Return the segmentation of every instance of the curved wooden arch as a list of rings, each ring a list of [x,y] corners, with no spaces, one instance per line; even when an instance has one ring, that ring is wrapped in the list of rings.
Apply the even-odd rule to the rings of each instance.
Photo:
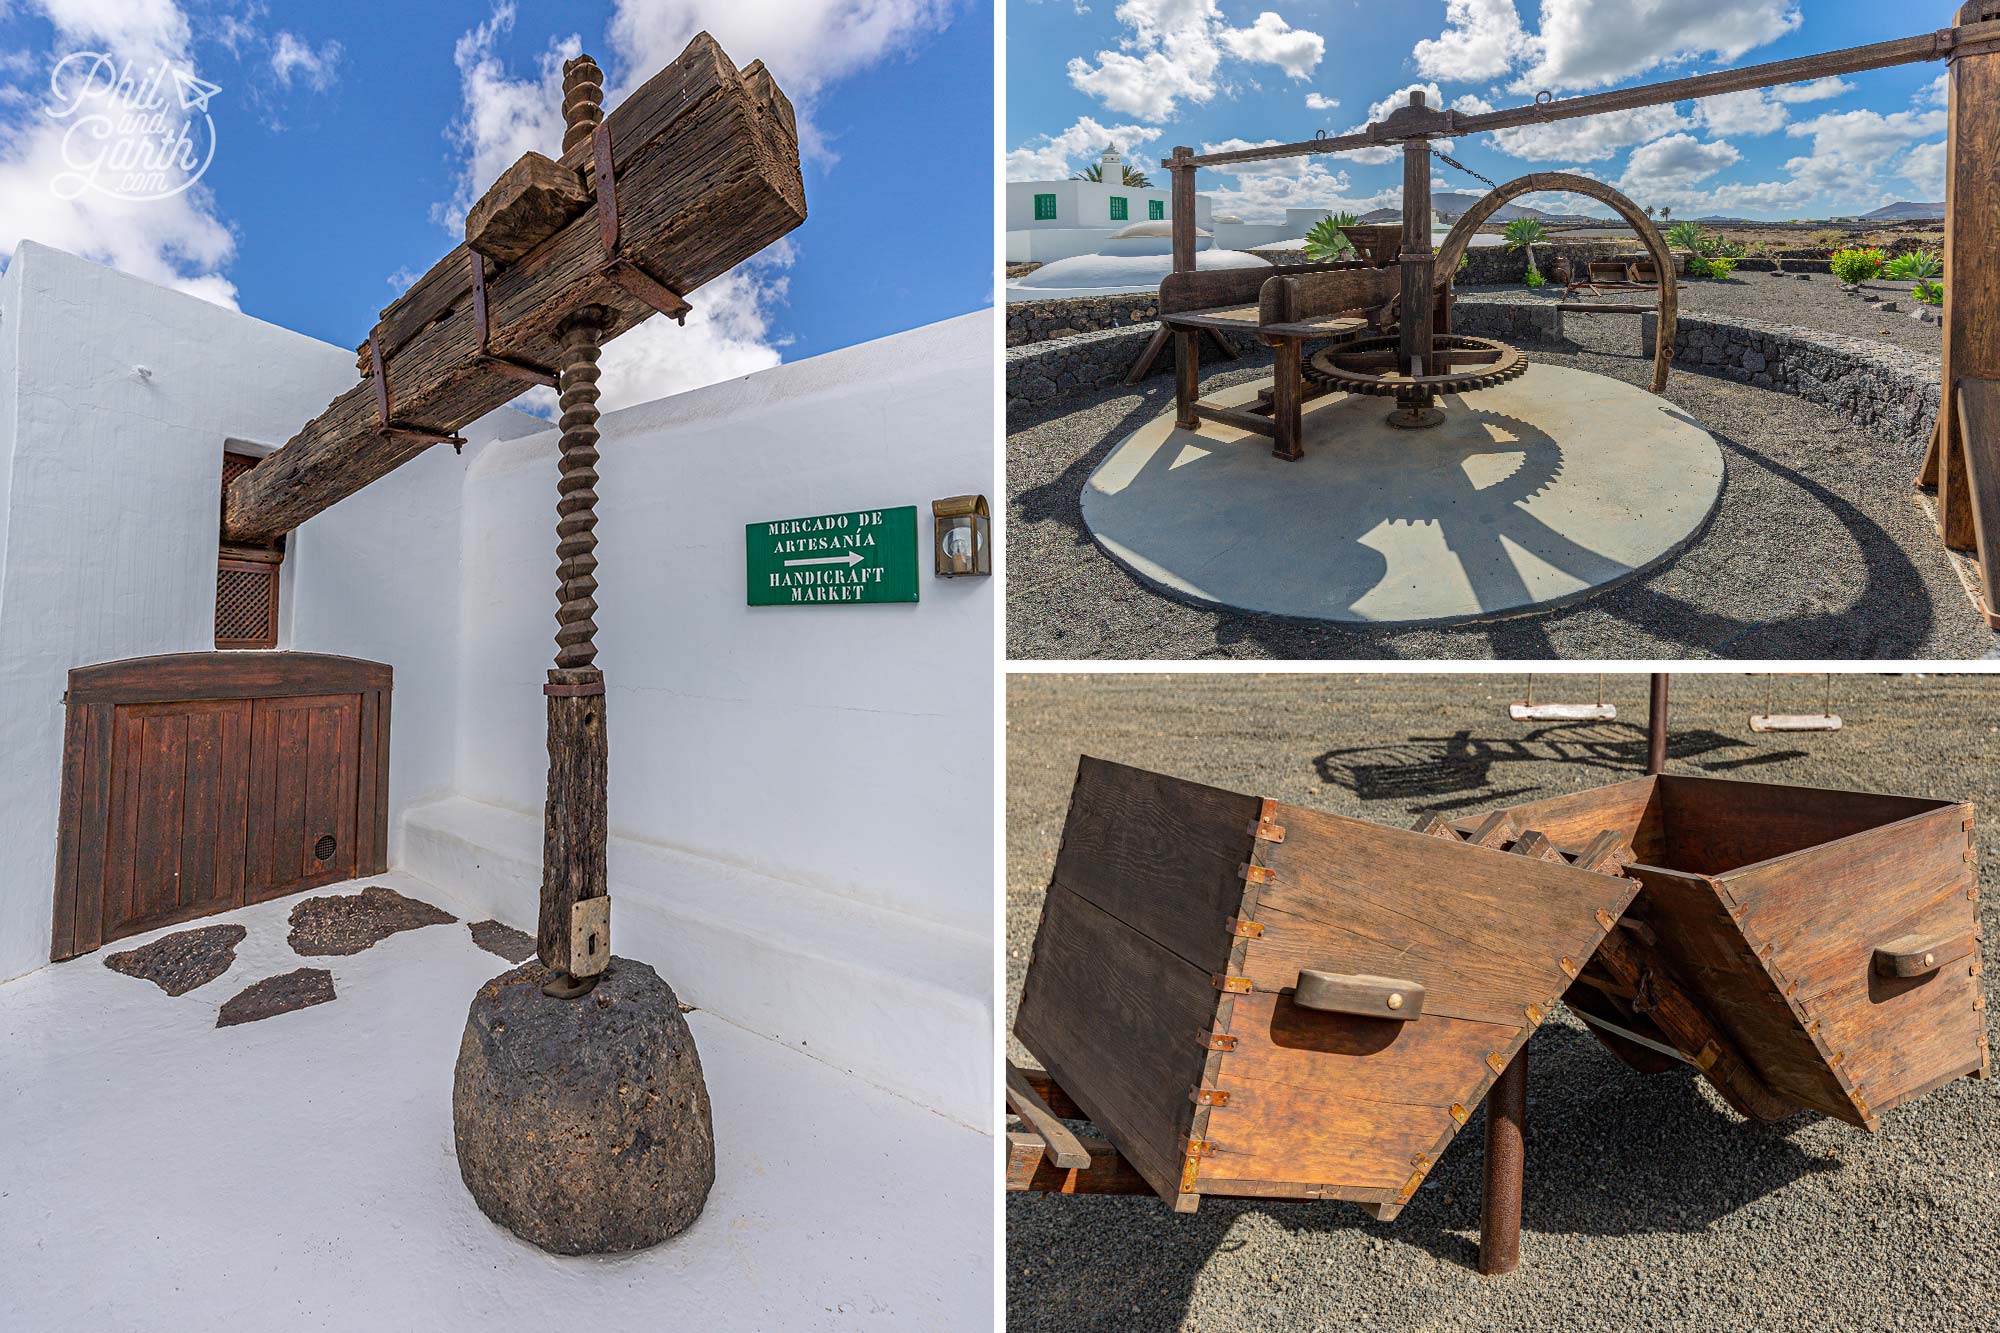
[[[1460,217],[1437,252],[1436,271],[1450,281],[1476,230],[1500,207],[1523,195],[1544,192],[1561,192],[1585,195],[1609,206],[1634,228],[1651,256],[1660,281],[1658,301],[1659,325],[1652,392],[1663,392],[1672,360],[1677,322],[1677,281],[1670,251],[1656,226],[1629,198],[1600,181],[1568,173],[1536,173],[1514,179],[1494,189]]]

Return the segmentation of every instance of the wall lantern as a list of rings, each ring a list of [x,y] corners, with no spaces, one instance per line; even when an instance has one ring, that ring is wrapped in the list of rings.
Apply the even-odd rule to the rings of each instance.
[[[933,501],[934,520],[935,573],[941,577],[991,574],[990,517],[986,496],[966,495]]]

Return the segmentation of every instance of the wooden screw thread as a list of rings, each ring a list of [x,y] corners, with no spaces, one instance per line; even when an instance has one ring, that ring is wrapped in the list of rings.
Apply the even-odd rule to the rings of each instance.
[[[559,598],[556,667],[566,669],[592,667],[595,659],[596,523],[598,444],[598,370],[600,327],[594,319],[579,318],[564,326],[559,371],[560,426],[561,432],[557,512]]]
[[[603,74],[596,62],[587,53],[564,63],[562,80],[563,98],[562,108],[566,126],[562,146],[565,155],[579,145],[588,141],[603,117]]]

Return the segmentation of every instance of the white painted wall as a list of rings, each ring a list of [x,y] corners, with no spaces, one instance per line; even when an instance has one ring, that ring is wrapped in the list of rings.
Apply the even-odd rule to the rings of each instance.
[[[994,589],[990,579],[942,580],[929,575],[930,500],[992,487],[993,315],[987,311],[612,414],[604,420],[599,640],[610,691],[614,949],[658,965],[690,1002],[974,1125],[990,1121]],[[52,904],[64,678],[73,665],[212,646],[217,503],[223,441],[280,443],[354,380],[354,354],[28,242],[0,278],[0,777],[0,981],[46,962]],[[546,422],[504,409],[474,424],[463,459],[441,446],[300,527],[289,542],[286,645],[392,664],[391,863],[436,883],[459,903],[533,929],[545,769],[543,674],[553,653],[555,433]],[[920,507],[921,601],[915,605],[747,608],[742,531],[749,521],[900,504]]]

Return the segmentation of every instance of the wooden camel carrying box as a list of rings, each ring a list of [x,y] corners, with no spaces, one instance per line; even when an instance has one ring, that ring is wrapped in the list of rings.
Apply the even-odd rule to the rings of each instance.
[[[1017,1015],[1016,1034],[1048,1071],[1040,1089],[1063,1114],[1088,1117],[1146,1185],[1182,1212],[1207,1195],[1346,1199],[1393,1218],[1558,1000],[1565,1000],[1617,1054],[1643,1070],[1693,1063],[1743,1115],[1766,1120],[1813,1108],[1872,1129],[1882,1111],[1986,1065],[1968,804],[1699,778],[1644,778],[1452,823],[1433,815],[1406,832],[1083,758]],[[1072,1173],[1047,1189],[1118,1189],[1114,1173]],[[1048,1169],[1023,1160],[1023,1188],[1043,1188]]]
[[[1543,1020],[1640,887],[1615,873],[1620,853],[1609,838],[1575,863],[1540,840],[1428,836],[1236,794],[1087,757],[1082,759],[1014,1030],[1056,1083],[1161,1197],[1186,1212],[1204,1195],[1351,1199],[1386,1219],[1401,1209],[1487,1090]]]
[[[1609,828],[1630,842],[1634,860],[1624,868],[1644,888],[1567,997],[1570,1007],[1614,1053],[1644,1071],[1691,1062],[1738,1113],[1765,1121],[1812,1109],[1873,1131],[1880,1114],[1959,1077],[1988,1072],[1971,804],[1905,797],[1663,774],[1510,808],[1504,814],[1566,848]]]

